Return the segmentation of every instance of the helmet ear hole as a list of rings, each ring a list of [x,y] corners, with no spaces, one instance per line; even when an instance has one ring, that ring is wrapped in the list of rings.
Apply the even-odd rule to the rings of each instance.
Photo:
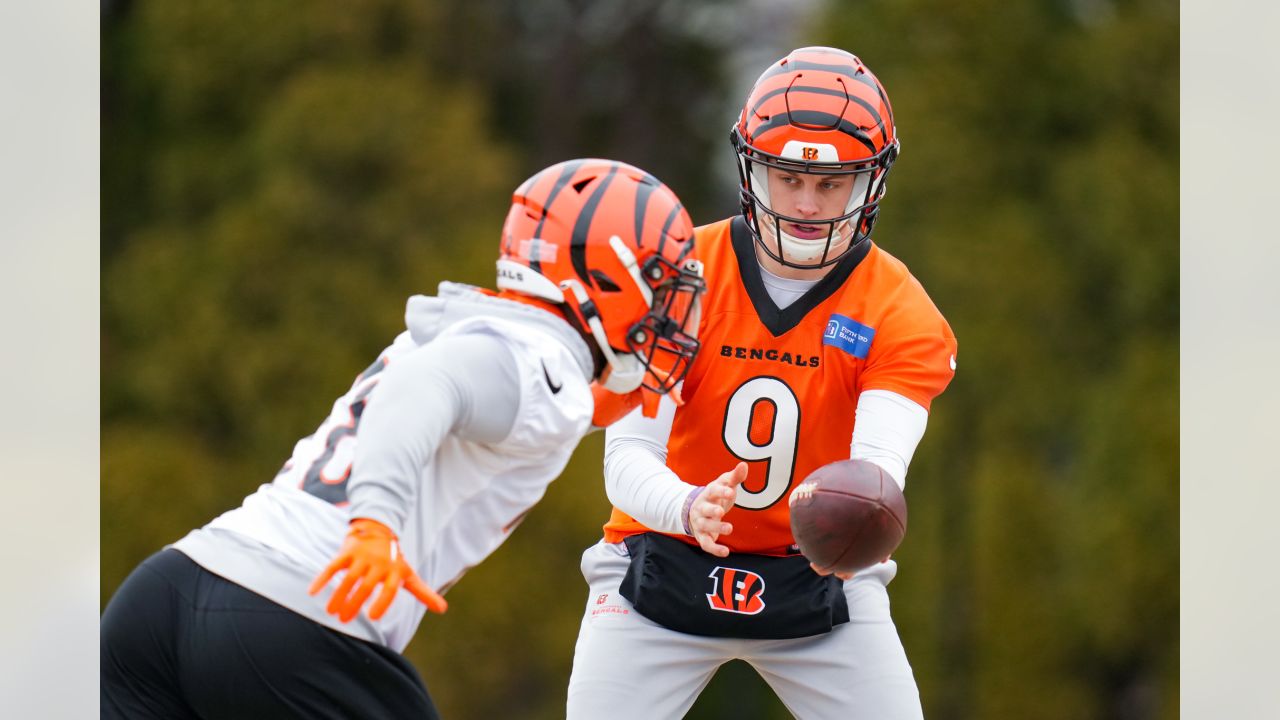
[[[679,378],[674,374],[687,366],[697,349],[696,341],[680,334],[690,305],[705,288],[700,274],[676,269],[692,250],[694,227],[681,201],[670,189],[645,171],[617,161],[590,158],[565,161],[541,170],[516,188],[503,230],[497,269],[497,288],[559,304],[566,319],[583,337],[596,362],[593,374],[612,392],[629,393],[647,382],[658,394],[669,390]],[[635,327],[644,322],[644,343],[633,348]],[[666,298],[673,293],[682,293],[680,305]],[[652,270],[646,261],[653,257],[658,261]],[[655,296],[662,297],[663,303],[655,306]]]
[[[651,256],[645,262],[643,271],[646,278],[652,283],[656,283],[664,278],[666,272],[661,262],[657,256]]]

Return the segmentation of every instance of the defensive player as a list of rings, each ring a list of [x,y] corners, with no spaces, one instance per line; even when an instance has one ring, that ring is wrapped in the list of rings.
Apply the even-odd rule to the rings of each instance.
[[[949,383],[955,370],[956,341],[947,323],[907,267],[870,240],[873,226],[899,146],[889,100],[880,82],[857,57],[836,48],[798,48],[765,70],[751,92],[731,133],[741,180],[742,215],[698,228],[697,243],[709,280],[699,337],[703,348],[683,383],[683,407],[664,401],[655,420],[634,413],[606,431],[605,479],[614,510],[601,542],[585,551],[581,568],[590,587],[568,693],[568,718],[677,718],[684,715],[721,664],[734,658],[749,662],[799,718],[920,718],[918,689],[890,614],[886,587],[897,571],[891,559],[855,576],[835,576],[800,557],[789,528],[788,497],[795,486],[823,464],[854,456],[879,464],[901,485],[924,430],[931,402]]]
[[[517,189],[503,231],[495,292],[443,282],[437,295],[409,299],[404,330],[355,381],[314,434],[301,440],[279,474],[233,509],[143,562],[118,589],[101,620],[101,713],[104,718],[428,718],[437,716],[422,679],[400,654],[427,610],[445,611],[441,594],[500,544],[563,468],[584,432],[611,419],[602,414],[668,391],[681,379],[699,345],[693,335],[703,283],[698,262],[691,257],[693,226],[676,196],[652,176],[624,163],[592,159],[560,163],[533,176]],[[393,600],[402,583],[421,603]],[[322,592],[342,569],[336,591]]]

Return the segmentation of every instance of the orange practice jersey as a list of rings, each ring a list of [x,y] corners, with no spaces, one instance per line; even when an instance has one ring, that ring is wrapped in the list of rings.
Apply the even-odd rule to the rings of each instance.
[[[950,327],[905,265],[872,243],[838,263],[829,274],[789,307],[778,311],[763,286],[750,232],[740,216],[696,229],[697,254],[704,264],[708,284],[699,334],[702,347],[683,384],[684,406],[677,410],[668,444],[667,465],[687,483],[703,486],[745,459],[750,475],[739,488],[737,502],[724,518],[735,530],[717,540],[736,552],[778,555],[794,552],[787,500],[792,487],[822,465],[849,458],[857,398],[863,390],[880,389],[898,393],[927,408],[953,378],[957,343]],[[614,542],[649,529],[616,508],[605,527],[605,541]]]

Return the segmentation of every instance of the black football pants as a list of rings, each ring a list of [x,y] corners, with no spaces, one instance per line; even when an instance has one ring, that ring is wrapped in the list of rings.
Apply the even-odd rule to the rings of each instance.
[[[227,720],[290,718],[398,718],[435,719],[439,716],[420,677],[411,664],[394,650],[336,632],[209,572],[178,551],[167,548],[141,563],[119,588],[104,611],[100,625],[101,717]]]

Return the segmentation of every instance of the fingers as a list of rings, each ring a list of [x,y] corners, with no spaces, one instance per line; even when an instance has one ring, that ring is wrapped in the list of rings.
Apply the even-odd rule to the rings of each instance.
[[[695,502],[691,510],[691,520],[696,519],[711,521],[718,521],[729,509],[719,501],[723,498],[718,488],[708,486],[708,490],[704,491]]]
[[[698,498],[698,502],[712,502],[727,511],[733,508],[733,504],[737,499],[737,488],[746,478],[746,462],[740,462],[733,469],[708,483],[706,492]]]
[[[371,572],[366,574],[352,596],[347,600],[341,609],[339,616],[340,622],[349,622],[359,612],[378,584],[386,579],[386,574]],[[394,596],[394,590],[390,593]]]
[[[697,533],[695,537],[704,551],[715,556],[723,558],[728,556],[730,552],[729,547],[716,543],[714,538],[708,533]]]
[[[735,488],[747,479],[748,471],[746,462],[740,461],[733,469],[724,473],[717,478],[714,482],[722,483],[729,488]]]
[[[722,518],[734,507],[738,486],[747,478],[747,463],[739,462],[733,469],[722,474],[706,486],[705,490],[698,495],[689,509],[689,526],[693,537],[704,551],[718,557],[727,557],[730,553],[729,547],[717,542],[718,538],[733,533],[733,524],[726,522],[722,522]]]
[[[346,566],[350,561],[350,557],[344,554],[340,554],[337,558],[328,565],[312,582],[308,588],[308,594],[313,595],[317,594],[330,581],[337,571]]]
[[[733,525],[721,520],[734,506],[738,486],[745,480],[747,473],[747,464],[741,461],[735,468],[724,473],[706,486],[706,488],[695,500],[689,511],[689,522],[693,537],[704,551],[718,557],[727,557],[730,552],[728,547],[717,542],[718,538],[733,533]]]
[[[730,551],[728,547],[716,542],[719,537],[733,533],[733,527],[731,523],[722,522],[718,519],[723,513],[723,509],[716,505],[710,505],[711,514],[697,518],[692,524],[694,531],[693,536],[703,550],[718,557],[727,557]]]
[[[712,540],[722,534],[727,534],[732,531],[732,525],[721,521],[723,517],[728,511],[727,507],[715,501],[704,501],[700,498],[690,510],[690,528],[694,531],[695,537],[697,533],[702,532],[710,535]],[[703,496],[709,493],[704,491]]]
[[[708,485],[709,492],[703,493],[707,500],[716,502],[726,510],[730,509],[736,501],[737,488],[747,478],[747,463],[739,462],[733,469],[722,474]]]
[[[346,605],[348,597],[352,590],[361,579],[368,567],[367,563],[357,559],[348,568],[346,574],[331,597],[326,607],[328,613],[341,616],[341,609]]]
[[[737,488],[745,479],[747,475],[747,466],[745,462],[740,462],[735,468],[722,474],[706,486],[705,490],[696,498],[690,513],[712,517],[710,507],[720,507],[720,513],[713,516],[717,519],[733,507],[736,498]]]
[[[405,581],[405,588],[409,591],[431,611],[439,614],[446,612],[448,605],[447,601],[438,593],[429,586],[415,574],[410,574]]]
[[[388,610],[400,588],[406,588],[431,611],[440,614],[447,610],[448,604],[443,597],[424,582],[407,566],[395,564],[387,572],[364,562],[350,563],[348,557],[335,561],[312,582],[309,591],[313,595],[325,586],[335,573],[349,563],[351,566],[328,602],[326,610],[346,623],[356,616],[377,587],[381,584],[381,590],[368,609],[368,617],[372,620],[379,620]]]
[[[821,567],[811,561],[810,566],[813,571],[819,575],[825,576],[834,574],[838,579],[846,581],[852,579],[855,573],[850,572],[841,572]]]
[[[732,534],[733,528],[732,523],[722,522],[717,518],[705,518],[691,523],[694,538],[697,538],[700,534],[708,536],[711,540],[715,540],[720,536]]]
[[[381,590],[368,610],[368,617],[372,620],[377,620],[381,618],[393,601],[402,583],[401,573],[398,567],[393,567],[389,575],[383,580]]]
[[[733,505],[736,498],[736,488],[729,486],[720,479],[707,486],[708,490],[698,499],[722,508],[727,511]]]

